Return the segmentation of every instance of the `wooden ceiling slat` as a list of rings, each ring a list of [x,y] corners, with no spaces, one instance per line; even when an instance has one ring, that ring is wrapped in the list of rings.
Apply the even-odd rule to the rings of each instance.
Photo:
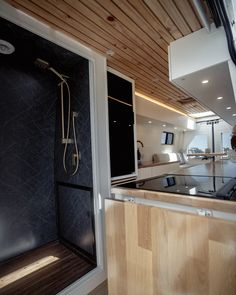
[[[110,34],[110,36],[115,36],[118,42],[122,43],[117,46],[125,51],[129,51],[129,54],[134,58],[145,65],[145,64],[150,63],[149,68],[154,66],[165,75],[166,80],[168,76],[168,71],[166,67],[165,67],[159,63],[154,61],[150,62],[150,55],[144,46],[140,46],[140,44],[135,44],[135,42],[131,42],[128,38],[123,36],[119,31],[115,29],[107,22],[103,20],[104,14],[102,18],[98,15],[93,12],[92,9],[98,10],[97,4],[90,0],[86,0],[87,5],[91,5],[95,7],[88,8],[82,3],[83,1],[66,0],[64,1],[73,7],[75,11],[79,12],[81,17],[82,12],[84,16],[86,15],[89,20],[93,21],[96,26],[101,29]],[[98,14],[102,14],[101,8]],[[106,14],[105,18],[109,15]],[[113,51],[116,52],[116,50]]]
[[[176,6],[173,1],[174,0],[158,0],[159,2],[166,11],[167,13],[174,22],[184,36],[190,34],[191,32],[191,31],[188,25],[181,14]]]
[[[197,102],[191,101],[188,94],[186,94],[169,82],[168,76],[167,47],[170,42],[202,27],[200,21],[192,4],[191,0],[39,0],[9,0],[8,2],[19,9],[46,23],[57,30],[59,30],[104,55],[109,59],[107,61],[109,66],[135,79],[136,90],[151,97],[187,113],[191,113],[205,111],[206,109]],[[112,48],[114,55],[110,56],[106,52]],[[189,98],[189,104],[184,100]]]
[[[87,18],[81,14],[71,6],[61,1],[60,2],[55,0],[51,0],[47,1],[51,4],[56,4],[57,8],[54,13],[54,16],[59,15],[63,18],[67,19],[67,15],[71,15],[67,22],[72,26],[85,33],[93,38],[99,38],[98,42],[101,44],[106,45],[106,47],[112,49],[114,53],[118,53],[122,58],[130,60],[132,62],[137,63],[137,60],[143,59],[142,60],[144,64],[148,61],[142,58],[143,54],[138,55],[131,49],[123,44],[117,39],[115,37],[116,35],[109,34]],[[42,8],[46,9],[47,5],[44,0],[40,0],[39,4]],[[166,78],[168,74],[167,69],[163,67],[159,64],[157,68],[162,68],[162,71],[165,72]],[[57,9],[60,9],[59,13]],[[50,6],[48,9],[50,10]],[[106,52],[103,53],[106,54]]]
[[[140,15],[142,15],[145,20],[152,26],[155,31],[159,33],[162,38],[169,44],[170,42],[174,41],[174,39],[170,33],[163,25],[155,16],[153,13],[144,2],[143,0],[128,0],[128,1],[137,11]]]
[[[188,1],[189,0],[174,0],[175,4],[183,16],[186,21],[193,32],[198,30],[202,27],[191,6]]]
[[[179,30],[175,24],[163,8],[158,1],[154,0],[144,0],[145,3],[155,15],[161,22],[163,24],[173,37],[174,39],[178,39],[184,36],[182,34]]]
[[[141,38],[142,40],[146,45],[149,49],[150,54],[155,60],[157,57],[156,51],[158,47],[158,44],[151,39],[144,31],[139,28],[133,20],[129,17],[116,5],[112,2],[107,0],[99,0],[95,2],[99,3],[105,10],[108,6],[110,14],[117,19],[125,26],[136,35],[136,38]],[[158,51],[159,55],[162,59],[164,61],[158,60],[164,67],[168,67],[168,63],[167,52],[161,48]],[[120,2],[120,5],[123,7],[126,3]],[[116,4],[119,4],[118,0]],[[168,47],[165,44],[166,48]]]
[[[182,97],[186,96],[180,90],[175,88],[169,81],[163,81],[160,77],[160,82],[163,86],[161,87],[166,88],[166,90],[171,92],[174,94],[179,93]],[[143,73],[144,73],[147,66],[147,61],[144,61],[145,64],[142,65],[142,64],[137,65],[137,64],[132,65],[133,59],[134,58],[130,59],[130,57],[127,61],[127,62],[129,65],[131,69],[132,67],[135,73],[137,70],[137,66],[142,73],[141,77],[144,77]],[[71,15],[73,15],[73,12],[68,11],[66,7],[60,6],[58,3],[57,7],[59,7]],[[140,59],[139,55],[137,59],[136,60],[136,64],[138,59],[139,61]],[[146,74],[149,75],[149,80],[150,78],[150,70],[149,73]],[[153,78],[153,79],[156,78],[155,72]],[[49,1],[52,2],[52,0]],[[54,0],[53,0],[54,2],[56,1]],[[177,98],[178,97],[174,98],[177,99]],[[124,59],[124,56],[123,57]],[[150,65],[151,67],[151,64]]]
[[[150,76],[150,71],[154,70],[153,71],[153,79],[157,78],[157,75],[161,76],[159,77],[160,81],[163,85],[164,88],[168,88],[170,91],[179,93],[183,97],[185,97],[185,94],[181,91],[172,85],[169,81],[167,77],[168,76],[164,77],[166,81],[163,81],[163,75],[159,75],[159,69],[158,67],[154,68],[152,63],[150,63],[150,56],[148,56],[149,62],[147,65],[147,61],[144,60],[144,62],[142,59],[142,55],[140,53],[140,56],[137,56],[137,60],[139,60],[139,62],[140,63],[133,66],[140,68],[141,71],[145,71],[146,68],[148,73]],[[75,1],[71,0],[66,0],[66,2],[74,5],[75,6],[73,6],[75,10],[83,8],[83,11],[85,7],[82,7],[80,2],[80,7],[78,0],[75,4]],[[62,9],[68,13],[73,14],[69,11],[66,11],[66,9],[65,7],[61,7]],[[95,15],[93,14],[88,15],[94,19]],[[129,59],[130,63],[129,64],[130,66],[132,62],[133,63],[133,60]],[[91,3],[92,1],[85,0],[87,1],[85,2],[89,2]],[[89,12],[85,10],[84,14]],[[57,6],[60,7],[60,5],[58,2]],[[96,10],[99,7],[95,7]],[[136,68],[134,68],[134,71],[136,71]],[[135,53],[132,54],[135,56]],[[142,61],[141,63],[140,60],[142,60]],[[55,0],[52,1],[56,2],[55,1]]]
[[[145,35],[150,37],[150,41],[151,41],[162,49],[162,50],[158,49],[159,54],[165,59],[168,60],[167,54],[166,56],[168,44],[160,34],[152,28],[146,20],[142,15],[141,16],[135,8],[132,5],[131,6],[127,0],[112,0],[121,11],[128,16],[129,19],[133,21],[135,25],[134,27],[137,31],[141,32],[141,37],[144,33]]]
[[[45,9],[47,9],[48,13],[50,10],[51,12],[53,7],[48,3],[44,0],[41,0],[40,3],[38,1],[34,0],[35,4],[40,4]],[[163,82],[167,84],[168,85],[163,85],[163,87],[170,91],[170,97],[172,91],[173,93],[176,92],[173,85],[172,85],[167,81],[168,82]],[[60,17],[62,21],[68,17],[62,12],[60,12],[54,9],[54,11],[55,15],[60,16]],[[85,40],[91,44],[90,40],[89,42],[86,36],[90,35],[91,32],[86,30],[83,32]],[[127,60],[126,59],[126,64],[130,64],[129,65],[136,73],[137,69],[137,65],[131,65],[131,63]],[[69,19],[69,23],[73,22],[72,26],[76,29],[77,25],[76,23],[75,25],[71,17]],[[122,59],[117,55],[116,56],[116,62],[117,62]],[[143,67],[140,65],[139,67],[142,72],[142,75],[139,76],[143,77]],[[93,40],[96,38],[92,35],[90,39]],[[96,43],[96,48],[100,47],[98,46]],[[69,28],[69,32],[71,30],[70,26]],[[172,87],[173,89],[171,92],[170,90]],[[168,92],[164,90],[164,92],[165,92],[167,93]],[[174,100],[173,94],[172,97]],[[37,12],[39,13],[38,9]],[[43,12],[42,12],[43,14],[45,13]],[[98,38],[98,36],[95,37]],[[62,27],[62,22],[61,25]],[[105,50],[107,49],[106,47]],[[57,6],[58,8],[58,5]],[[58,24],[58,21],[57,22]],[[81,38],[81,35],[80,36]]]
[[[161,90],[156,92],[159,96],[159,91],[162,96],[163,97],[167,99],[171,98],[172,99],[176,99],[175,96],[171,95],[171,91],[168,95],[168,92],[164,90],[164,91],[160,89]],[[48,9],[50,12],[52,8],[49,4],[45,2],[47,1],[41,0],[41,5],[43,5],[43,7]],[[34,7],[34,10],[38,12],[38,13],[43,15],[47,15],[45,11],[42,12],[38,6],[32,6],[32,5],[29,7]],[[148,86],[149,88],[154,90],[157,89],[159,87],[155,87],[155,89],[154,88],[151,84],[152,83],[149,83]],[[29,3],[29,1],[22,0],[15,0],[22,3],[24,2],[27,6],[27,3]],[[62,22],[60,23],[57,19],[56,21],[57,25],[63,26],[65,24]],[[147,79],[146,78],[145,82],[150,82],[152,82]],[[35,3],[39,4],[37,1],[36,0],[32,0],[36,2]],[[56,15],[60,15],[57,10]],[[72,30],[70,26],[68,29],[70,31]],[[143,73],[139,76],[143,78]],[[85,40],[88,41],[87,37],[85,37]],[[64,15],[62,15],[62,18],[64,18]],[[80,39],[82,35],[79,35]],[[78,32],[76,31],[77,34],[75,35],[78,35]],[[130,76],[131,76],[129,72],[128,74]],[[54,21],[55,23],[55,18]],[[116,63],[117,65],[117,60]],[[123,70],[124,72],[124,67]],[[68,27],[67,25],[66,27]]]
[[[106,46],[106,50],[107,50],[110,43],[105,42],[99,35],[94,33],[90,30],[89,30],[85,27],[81,27],[80,31],[85,35],[89,37],[90,37],[91,40],[94,40],[101,44],[101,43]],[[42,9],[47,9],[48,12],[52,11],[53,7],[48,3],[44,0],[42,0],[39,2],[35,0],[32,0],[34,3],[40,5]],[[58,11],[58,9],[54,9],[52,13],[59,17],[63,21],[67,19],[67,15],[62,11]],[[114,59],[119,60],[127,58],[126,62],[128,60],[132,62],[132,57],[130,57],[125,53],[126,54],[123,53],[122,57],[117,54],[116,55],[114,58]],[[67,21],[67,23],[68,23],[74,28],[80,27],[72,18],[71,16]],[[134,65],[135,69],[133,70],[137,69],[137,65]],[[73,15],[73,13],[69,11],[70,15]],[[115,49],[115,47],[112,47],[111,45],[111,47]],[[58,4],[57,7],[59,7]],[[100,32],[98,31],[97,31],[98,33]]]
[[[79,32],[78,30],[74,29],[70,26],[69,26],[64,22],[55,17],[51,14],[48,12],[44,11],[43,12],[41,8],[36,5],[31,1],[27,0],[7,0],[9,1],[7,2],[20,9],[24,8],[25,12],[30,14],[30,15],[34,14],[35,17],[51,25],[53,24],[56,29],[58,30],[58,28],[62,31],[70,35],[74,38],[78,39],[84,44],[90,45],[91,47],[96,48],[97,52],[104,53],[108,48],[104,47],[103,45],[99,45],[97,42],[92,39],[88,38],[88,36]],[[49,18],[52,21],[48,21]]]
[[[105,37],[106,36],[102,37],[100,36],[104,33],[101,31],[97,30],[97,34],[90,29],[85,26],[81,26],[71,15],[71,12],[73,16],[73,12],[69,11],[70,12],[66,13],[62,10],[59,9],[58,6],[53,6],[49,1],[45,0],[41,0],[39,1],[35,0],[31,0],[31,2],[38,6],[41,11],[41,13],[48,12],[46,13],[51,13],[54,17],[59,19],[70,26],[72,28],[85,35],[90,39],[95,41],[99,44],[101,45],[101,44],[107,49],[111,48],[114,49],[116,48],[116,44],[113,43],[114,39],[109,40],[112,42],[108,42]],[[124,53],[125,57],[127,58],[126,54]]]
[[[147,46],[143,40],[130,30],[117,19],[115,17],[113,21],[109,22],[107,19],[111,14],[111,13],[107,11],[107,7],[102,7],[99,2],[98,4],[93,0],[81,0],[77,2],[75,1],[77,0],[64,0],[68,3],[70,2],[75,8],[77,7],[81,1],[85,5],[92,11],[96,12],[106,23],[107,28],[110,28],[111,25],[116,31],[110,32],[116,35],[120,33],[124,36],[129,39],[129,41],[133,43],[133,51],[136,52],[140,53],[145,50],[146,57],[147,55],[149,60],[150,58],[150,54],[154,54],[154,58],[153,58],[152,62],[155,66],[156,62],[157,54],[148,46]],[[167,69],[167,63],[163,64],[163,62],[161,66]],[[126,46],[129,46],[129,42],[128,44],[127,41],[125,42]],[[160,65],[160,61],[158,58],[157,61]],[[106,27],[103,26],[104,31]]]

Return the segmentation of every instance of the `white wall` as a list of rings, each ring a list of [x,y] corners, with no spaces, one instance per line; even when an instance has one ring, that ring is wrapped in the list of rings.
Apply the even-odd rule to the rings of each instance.
[[[145,147],[141,148],[139,144],[138,146],[141,153],[141,161],[143,162],[152,161],[152,156],[154,153],[158,154],[162,153],[166,153],[179,152],[181,148],[183,141],[183,136],[184,132],[179,130],[175,130],[174,127],[170,126],[163,127],[161,122],[152,122],[152,124],[148,124],[147,122],[140,122],[139,123],[137,119],[137,139],[142,141]],[[161,133],[164,131],[174,132],[174,145],[161,145]]]

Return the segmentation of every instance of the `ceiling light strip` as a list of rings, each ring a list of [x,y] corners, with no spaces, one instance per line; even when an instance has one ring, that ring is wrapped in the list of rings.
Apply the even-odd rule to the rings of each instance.
[[[164,104],[165,103],[162,103],[150,97],[145,95],[138,92],[135,92],[135,95],[139,97],[149,101],[160,106],[172,111],[173,111],[182,115],[188,117],[188,115],[176,109]]]

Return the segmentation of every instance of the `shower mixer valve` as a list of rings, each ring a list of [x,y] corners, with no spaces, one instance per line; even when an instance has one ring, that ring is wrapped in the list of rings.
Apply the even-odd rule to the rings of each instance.
[[[69,139],[65,138],[62,138],[62,144],[74,144],[74,140],[71,138],[67,138]]]
[[[76,166],[76,162],[81,160],[81,154],[80,151],[78,155],[75,153],[73,153],[72,158],[72,165],[75,166]]]

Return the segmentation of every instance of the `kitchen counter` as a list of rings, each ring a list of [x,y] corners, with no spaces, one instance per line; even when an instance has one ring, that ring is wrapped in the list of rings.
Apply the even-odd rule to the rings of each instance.
[[[112,187],[111,191],[115,198],[119,198],[119,196],[124,196],[131,197],[135,199],[140,199],[152,201],[156,201],[179,205],[182,205],[197,208],[203,208],[231,213],[236,213],[236,202],[234,201],[223,200],[207,198],[203,197],[172,193],[132,188],[127,188],[122,186],[116,187]],[[233,163],[228,160],[220,160],[222,161],[213,162],[192,167],[179,169],[175,174],[190,175],[212,176],[229,177],[236,177],[236,163]],[[173,173],[170,175],[174,175]]]

